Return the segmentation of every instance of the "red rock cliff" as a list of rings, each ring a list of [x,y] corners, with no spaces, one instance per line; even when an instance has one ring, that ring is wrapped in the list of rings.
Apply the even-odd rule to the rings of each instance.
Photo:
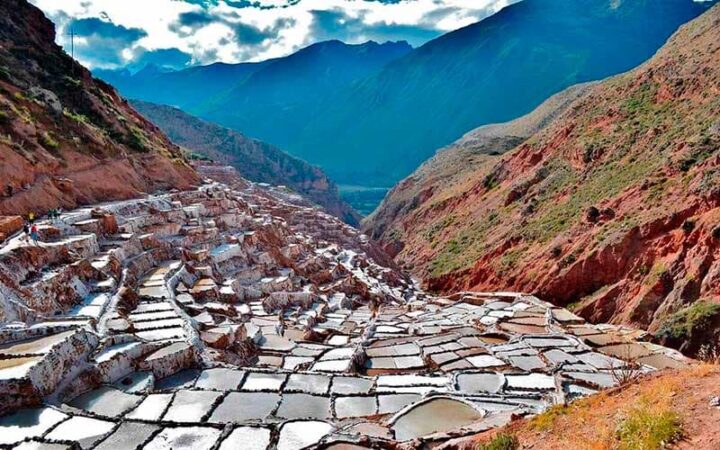
[[[186,162],[180,149],[169,141],[154,125],[144,119],[121,98],[114,89],[103,82],[92,78],[91,73],[56,46],[54,26],[40,11],[23,0],[4,0],[0,5],[0,195],[0,214],[25,214],[32,210],[40,213],[59,206],[68,207],[111,199],[128,198],[159,189],[188,188],[198,182],[198,177]],[[12,186],[12,196],[7,197],[7,185]]]

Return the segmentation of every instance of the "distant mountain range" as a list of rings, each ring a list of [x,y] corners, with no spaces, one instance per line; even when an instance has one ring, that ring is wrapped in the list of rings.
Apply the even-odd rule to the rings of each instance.
[[[337,41],[326,41],[309,46],[287,57],[257,63],[237,64],[216,64],[174,72],[167,72],[151,66],[133,74],[129,71],[95,71],[96,75],[114,85],[129,98],[175,106],[192,114],[224,125],[282,148],[293,143],[309,119],[321,113],[321,103],[328,94],[346,89],[354,82],[375,73],[391,61],[412,51],[412,47],[405,42],[391,42],[380,44],[373,42],[357,45],[350,45]]]
[[[235,167],[242,176],[252,181],[287,186],[308,199],[322,206],[330,213],[353,225],[357,225],[360,217],[351,207],[340,199],[337,187],[320,169],[290,155],[275,147],[257,140],[249,138],[237,132],[194,117],[176,108],[136,100],[132,102],[133,107],[158,126],[175,143],[193,152],[195,157],[203,157]]]
[[[451,142],[477,126],[513,119],[531,111],[549,96],[575,83],[600,79],[628,70],[649,58],[680,25],[704,12],[711,2],[698,3],[691,0],[523,0],[482,21],[440,37],[413,51],[406,43],[348,45],[337,41],[319,43],[284,58],[253,64],[217,64],[170,73],[146,70],[136,74],[96,71],[97,75],[118,87],[127,97],[168,104],[278,146],[324,169],[331,177],[344,184],[388,186],[412,171],[436,149]]]

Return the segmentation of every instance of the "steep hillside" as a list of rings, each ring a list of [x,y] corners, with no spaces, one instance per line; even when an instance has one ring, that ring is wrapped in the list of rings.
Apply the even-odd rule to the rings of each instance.
[[[321,170],[287,154],[275,147],[247,137],[239,133],[209,122],[203,121],[172,107],[133,100],[132,105],[145,116],[156,124],[177,144],[219,162],[231,165],[237,169],[242,176],[252,181],[287,186],[323,207],[332,214],[353,225],[358,225],[359,215],[340,199],[336,186]]]
[[[234,64],[217,64],[168,73],[159,73],[150,69],[131,75],[127,72],[113,72],[97,71],[98,75],[116,86],[126,97],[176,106],[195,115],[229,127],[283,148],[294,140],[304,125],[316,114],[322,113],[318,108],[321,99],[377,71],[388,63],[410,52],[413,48],[405,42],[389,42],[382,44],[371,42],[353,46],[335,40],[314,44],[286,57],[258,63]]]
[[[321,111],[285,149],[298,156],[322,167],[333,178],[348,184],[387,186],[408,175],[436,149],[453,142],[468,131],[484,124],[504,122],[528,113],[551,95],[577,83],[601,79],[631,69],[649,58],[680,25],[702,13],[709,4],[683,0],[526,0],[510,6],[481,22],[447,34],[426,44],[340,95],[334,95],[324,102]]]
[[[606,80],[586,93],[548,127],[494,163],[480,167],[469,182],[402,217],[381,234],[387,238],[406,236],[399,257],[415,268],[433,290],[510,288],[529,291],[562,305],[572,304],[574,310],[590,320],[633,324],[655,331],[661,339],[691,353],[720,339],[720,69],[720,5],[698,19],[683,27],[650,61],[631,72]]]
[[[74,61],[55,44],[55,27],[40,11],[23,0],[8,0],[0,3],[0,181],[3,196],[0,200],[0,214],[23,214],[33,210],[39,212],[59,206],[67,208],[86,203],[135,196],[152,190],[172,188],[187,188],[198,182],[198,177],[186,162],[180,149],[169,141],[156,127],[141,117],[108,85],[92,78],[90,72]],[[8,184],[12,189],[12,195],[8,197]]]
[[[401,224],[407,215],[441,201],[465,189],[476,181],[477,172],[487,168],[498,160],[500,156],[518,145],[550,123],[576,99],[593,87],[592,82],[571,87],[551,97],[531,113],[510,122],[483,126],[468,133],[461,139],[446,148],[439,150],[434,157],[425,162],[412,174],[403,180],[391,190],[377,210],[363,221],[363,229],[374,239],[383,241],[389,254],[395,255],[402,249],[403,243],[407,238]]]

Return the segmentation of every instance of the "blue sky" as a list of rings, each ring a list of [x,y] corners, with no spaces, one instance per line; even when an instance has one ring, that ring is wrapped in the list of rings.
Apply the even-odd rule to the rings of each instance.
[[[367,41],[405,40],[417,46],[441,34],[478,21],[517,0],[30,0],[57,24],[58,43],[69,50],[70,28],[75,32],[75,57],[90,68],[141,67],[148,63],[175,68],[220,61],[230,63],[262,60],[286,55],[313,43],[330,39],[339,39],[349,43],[359,43]]]

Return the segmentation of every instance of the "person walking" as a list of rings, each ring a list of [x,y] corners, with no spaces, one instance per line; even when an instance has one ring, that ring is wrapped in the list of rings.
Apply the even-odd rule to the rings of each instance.
[[[369,303],[369,307],[371,315],[371,319],[375,319],[376,318],[378,314],[379,306],[376,299],[372,296]]]
[[[30,226],[28,222],[25,222],[23,227],[23,231],[24,235],[22,240],[28,242],[29,242],[30,238]]]
[[[33,224],[30,229],[30,237],[34,245],[39,245],[38,240],[38,229],[36,224]]]
[[[285,310],[281,309],[278,315],[278,322],[276,325],[276,332],[280,337],[284,337],[285,327],[286,329],[286,324],[284,316],[284,311]]]

